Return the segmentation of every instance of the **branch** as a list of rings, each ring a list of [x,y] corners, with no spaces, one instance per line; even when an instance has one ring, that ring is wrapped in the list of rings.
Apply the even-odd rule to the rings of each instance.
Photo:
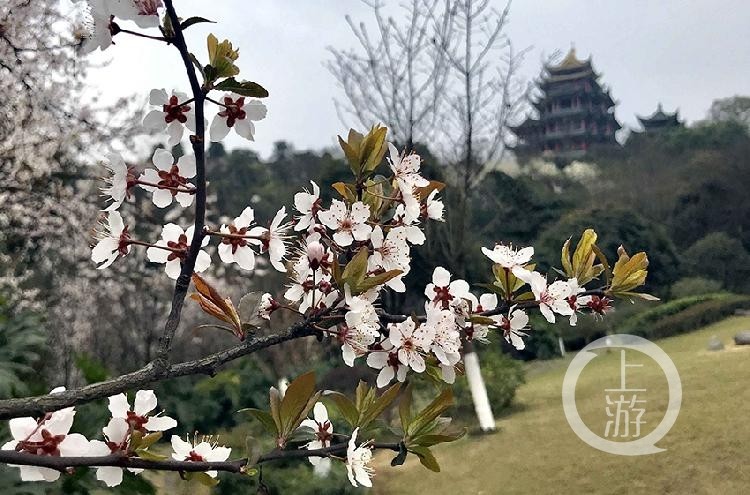
[[[65,473],[69,468],[80,467],[96,467],[107,466],[165,471],[191,472],[220,471],[239,473],[243,473],[248,462],[247,457],[230,461],[212,462],[180,461],[171,459],[165,460],[151,460],[114,454],[106,456],[92,457],[76,457],[42,456],[9,450],[0,450],[0,462],[13,465],[20,465],[50,468]],[[344,442],[329,447],[309,450],[305,449],[283,450],[277,449],[260,456],[255,464],[260,464],[279,460],[298,459],[313,457],[328,457],[346,452],[348,445]],[[399,451],[399,443],[375,443],[370,445],[375,449]]]
[[[524,300],[526,301],[512,302],[504,301],[500,302],[496,308],[478,313],[473,313],[473,315],[486,316],[494,316],[506,313],[511,307],[522,309],[526,309],[539,306],[539,301],[533,300]],[[382,312],[378,312],[378,317],[382,323],[399,323],[404,321],[409,318],[415,318],[418,322],[426,322],[426,315],[421,315],[417,316],[396,314],[390,314]],[[607,294],[602,290],[598,289],[581,292],[576,296],[596,296],[603,297]]]
[[[238,358],[283,342],[315,334],[314,323],[317,319],[301,321],[281,333],[250,339],[235,346],[202,358],[162,367],[153,362],[136,371],[105,381],[74,390],[34,397],[0,400],[0,419],[9,419],[15,417],[41,415],[45,413],[107,397],[152,383],[178,377],[199,374],[213,375],[219,367]]]
[[[204,143],[205,132],[204,111],[205,94],[198,81],[190,56],[179,19],[174,8],[172,0],[165,0],[165,6],[174,31],[174,37],[170,40],[179,51],[190,83],[195,109],[195,134],[190,139],[195,157],[196,167],[195,224],[192,241],[175,286],[170,313],[165,324],[163,335],[160,339],[157,359],[158,363],[166,363],[174,335],[179,324],[183,305],[189,286],[191,277],[204,235],[203,229],[205,224],[206,192]]]

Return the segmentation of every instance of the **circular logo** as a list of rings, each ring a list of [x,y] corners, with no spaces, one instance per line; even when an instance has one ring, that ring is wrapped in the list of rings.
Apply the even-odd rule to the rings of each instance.
[[[637,336],[620,334],[601,338],[587,345],[572,360],[566,372],[562,387],[562,399],[565,416],[570,426],[580,439],[598,450],[618,455],[635,456],[657,453],[665,450],[654,445],[665,436],[674,424],[679,413],[682,397],[681,381],[677,370],[672,360],[659,346],[648,340]],[[613,441],[596,434],[583,422],[576,407],[575,396],[576,384],[585,366],[597,356],[592,350],[614,348],[630,349],[647,355],[661,367],[667,379],[669,398],[666,413],[657,427],[647,435],[630,441]],[[643,410],[636,407],[637,399],[637,393],[646,389],[627,389],[624,374],[629,366],[639,366],[626,364],[624,350],[622,354],[621,373],[622,387],[618,389],[611,389],[617,397],[611,402],[607,400],[612,407],[607,406],[607,415],[613,418],[611,422],[618,429],[621,418],[626,421],[624,428],[634,421],[629,415]],[[630,400],[624,399],[630,391]],[[607,432],[611,431],[608,424]]]

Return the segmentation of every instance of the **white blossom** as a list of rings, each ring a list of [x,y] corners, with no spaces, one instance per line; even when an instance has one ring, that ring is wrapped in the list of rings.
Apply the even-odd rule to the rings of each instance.
[[[301,215],[295,225],[294,230],[299,231],[307,230],[315,225],[315,217],[320,207],[320,188],[315,182],[311,181],[312,187],[312,194],[306,190],[295,194],[294,199],[295,207]]]
[[[161,132],[166,130],[169,136],[167,143],[169,147],[176,146],[181,140],[186,126],[190,131],[195,132],[195,117],[193,105],[184,103],[188,100],[187,94],[173,91],[171,96],[163,89],[152,89],[149,98],[149,104],[159,107],[147,113],[143,120],[143,127],[147,130],[154,132]]]
[[[278,272],[287,272],[286,267],[284,265],[283,260],[286,254],[286,246],[285,241],[290,225],[289,223],[281,224],[286,215],[286,208],[282,207],[277,213],[268,228],[262,227],[254,227],[249,231],[249,235],[260,240],[264,250],[268,252],[271,264]]]
[[[250,207],[246,207],[243,211],[240,216],[236,217],[230,225],[222,225],[219,232],[228,236],[222,237],[218,249],[218,253],[221,260],[225,263],[237,263],[239,267],[245,270],[253,270],[255,266],[255,252],[252,247],[252,244],[260,245],[261,241],[247,237],[240,237],[249,235],[249,228],[254,219],[254,210]]]
[[[372,459],[372,449],[366,443],[356,447],[356,438],[358,434],[359,428],[355,428],[348,443],[346,466],[349,480],[354,487],[358,486],[357,484],[367,487],[372,487],[371,478],[375,471],[369,465]]]
[[[369,345],[375,342],[376,338],[380,335],[379,331],[380,325],[378,316],[372,303],[365,298],[351,295],[349,287],[345,285],[345,299],[348,310],[345,314],[345,324],[340,332],[339,337],[342,343],[342,356],[347,366],[353,366],[355,358],[365,354]]]
[[[373,249],[373,253],[368,259],[368,270],[374,271],[380,268],[385,271],[400,270],[402,273],[386,282],[386,285],[397,292],[405,292],[406,288],[402,278],[410,271],[410,249],[407,243],[407,236],[406,229],[402,227],[395,227],[391,229],[385,237],[380,226],[376,226],[373,230],[370,239]]]
[[[482,252],[495,263],[500,265],[504,268],[511,270],[517,276],[519,271],[526,271],[521,267],[530,261],[534,253],[534,247],[526,247],[516,251],[511,245],[496,244],[492,250],[482,247]]]
[[[330,447],[333,436],[333,426],[329,419],[327,410],[324,404],[317,401],[313,408],[313,419],[306,419],[301,422],[300,428],[309,428],[315,433],[315,439],[302,446],[309,450],[315,450]],[[308,458],[309,461],[313,466],[315,474],[321,477],[325,477],[329,474],[331,466],[331,459],[327,457],[321,457],[313,456]]]
[[[107,158],[107,162],[105,166],[111,175],[105,179],[107,186],[102,188],[103,195],[112,203],[103,211],[112,211],[117,210],[128,195],[130,172],[122,157],[116,153],[110,153]]]
[[[379,371],[376,382],[378,388],[382,388],[387,385],[396,377],[399,382],[404,382],[409,368],[399,360],[398,353],[389,339],[385,339],[379,345],[380,349],[375,349],[370,351],[367,357],[367,365]]]
[[[170,223],[163,226],[161,234],[161,239],[157,241],[156,246],[149,247],[146,252],[149,261],[157,263],[166,263],[165,271],[170,278],[174,279],[178,279],[181,269],[181,264],[186,256],[194,235],[194,226],[190,226],[185,232],[176,224]],[[202,272],[210,266],[210,256],[203,250],[199,250],[195,263],[194,272]],[[206,235],[202,241],[201,246],[204,247],[208,244],[209,239]]]
[[[140,28],[151,28],[158,27],[160,23],[158,8],[163,7],[162,0],[109,0],[113,15],[121,19],[134,21]]]
[[[333,199],[330,210],[318,212],[318,218],[321,223],[330,229],[336,231],[333,235],[333,240],[340,246],[345,247],[351,245],[354,240],[361,241],[367,241],[373,228],[366,223],[370,215],[370,207],[362,202],[355,202],[352,206],[351,211],[348,210],[345,202]]]
[[[109,402],[108,406],[113,418],[122,418],[128,423],[129,427],[136,431],[149,432],[165,431],[177,426],[177,421],[170,417],[158,414],[151,414],[157,406],[157,398],[153,390],[140,390],[136,393],[133,407],[131,408],[126,395],[122,393],[109,397]]]
[[[116,259],[120,255],[125,255],[129,253],[131,248],[129,242],[129,237],[127,228],[124,224],[120,213],[116,211],[112,211],[107,213],[107,222],[105,226],[105,231],[100,234],[97,243],[93,248],[91,254],[91,260],[98,264],[97,269],[103,269],[109,267]]]
[[[182,440],[178,435],[172,435],[171,440],[171,444],[173,449],[172,458],[179,461],[206,462],[221,462],[226,461],[231,453],[231,448],[220,446],[215,442],[212,443],[210,437],[204,437],[199,443],[195,437],[192,441],[188,441]],[[219,474],[216,470],[210,470],[205,472],[210,476],[214,478]]]
[[[428,196],[426,200],[426,212],[427,218],[438,221],[444,221],[443,215],[444,211],[444,206],[443,201],[437,198],[438,191],[437,189],[433,189]]]
[[[412,318],[407,318],[404,322],[389,325],[389,340],[398,351],[398,355],[400,362],[418,373],[425,371],[426,365],[422,353],[428,352],[433,341],[434,335],[434,329],[424,325],[418,327]]]
[[[455,314],[450,310],[445,310],[435,306],[429,302],[425,304],[426,318],[425,326],[429,328],[432,335],[432,343],[430,349],[442,365],[453,367],[460,359],[460,351],[461,345],[460,334],[457,328]]]
[[[128,442],[130,435],[130,427],[126,419],[114,416],[102,430],[106,441],[91,440],[89,447],[89,455],[94,456],[105,456],[114,453],[126,453],[128,449]],[[123,477],[123,468],[112,466],[101,466],[96,468],[97,473],[96,476],[98,480],[102,481],[109,487],[117,486],[122,483]],[[132,472],[141,472],[141,469],[128,468]]]
[[[270,316],[275,310],[279,308],[279,304],[274,300],[273,296],[269,293],[264,293],[261,297],[261,301],[260,306],[258,312],[258,316],[266,320],[270,320]]]
[[[460,307],[462,299],[471,299],[470,289],[469,285],[466,281],[459,279],[451,281],[451,275],[449,271],[442,267],[436,267],[434,270],[431,283],[427,285],[424,292],[428,299],[436,306],[440,306],[444,309],[451,307]]]
[[[388,143],[389,151],[389,155],[388,162],[391,169],[399,189],[403,195],[413,195],[413,189],[416,187],[425,187],[429,185],[429,181],[421,176],[419,171],[421,164],[421,157],[415,153],[411,153],[407,155],[401,156],[396,148],[392,143]]]
[[[111,22],[111,17],[113,14],[110,4],[107,0],[89,0],[89,17],[86,35],[80,47],[80,54],[88,54],[94,51],[98,48],[103,51],[112,45]]]
[[[152,158],[152,162],[157,169],[148,168],[144,171],[138,180],[153,185],[140,185],[145,190],[152,193],[152,201],[157,207],[162,208],[169,206],[174,198],[182,207],[189,207],[193,201],[194,194],[182,190],[195,189],[187,180],[196,176],[196,164],[194,155],[182,155],[175,164],[173,156],[169,151],[160,148],[156,150]]]
[[[238,135],[250,141],[254,141],[255,128],[253,122],[261,120],[265,118],[267,114],[267,108],[260,100],[251,100],[245,103],[245,97],[234,94],[224,97],[222,110],[217,113],[212,122],[209,131],[211,142],[218,142],[224,139],[232,127]]]
[[[511,343],[517,350],[522,350],[526,347],[522,337],[529,335],[523,331],[528,325],[529,319],[528,315],[521,309],[511,309],[509,316],[501,316],[499,328],[503,330],[503,335],[507,342]]]
[[[519,270],[517,277],[530,285],[532,291],[539,305],[539,309],[549,323],[554,323],[555,319],[554,312],[564,316],[571,316],[574,312],[567,299],[571,294],[571,289],[568,283],[564,281],[557,281],[548,286],[545,278],[541,273],[525,270]]]
[[[579,296],[580,292],[585,292],[584,288],[579,286],[577,279],[575,277],[568,280],[567,283],[570,289],[571,294],[568,296],[567,300],[573,312],[570,316],[569,322],[571,326],[576,326],[578,316],[577,312],[579,308],[587,306],[592,300],[592,296]]]
[[[14,450],[42,456],[59,456],[63,457],[88,456],[89,442],[82,434],[69,434],[75,414],[74,407],[68,407],[48,414],[40,422],[31,417],[12,418],[9,422],[9,428],[13,439],[2,446],[2,450]],[[54,469],[32,466],[8,465],[19,468],[21,480],[26,481],[54,481],[59,478],[60,472]],[[64,391],[60,386],[49,393],[58,393]]]

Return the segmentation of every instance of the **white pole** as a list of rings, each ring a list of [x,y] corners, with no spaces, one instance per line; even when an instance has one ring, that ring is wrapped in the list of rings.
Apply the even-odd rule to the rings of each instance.
[[[481,431],[495,431],[495,422],[487,394],[486,388],[482,376],[478,356],[476,352],[472,351],[464,355],[464,363],[465,371],[476,413],[479,421]]]
[[[564,342],[562,337],[558,337],[558,342],[561,355],[563,358],[566,355]]]

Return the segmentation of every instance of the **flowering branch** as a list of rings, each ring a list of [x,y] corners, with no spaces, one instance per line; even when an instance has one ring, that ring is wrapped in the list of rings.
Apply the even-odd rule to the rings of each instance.
[[[195,111],[195,133],[190,139],[195,158],[196,172],[195,213],[195,227],[193,237],[186,257],[183,261],[181,271],[176,283],[172,301],[172,306],[159,345],[157,363],[164,365],[168,362],[168,356],[173,338],[179,323],[182,309],[196,261],[202,246],[204,232],[206,200],[205,155],[205,136],[204,107],[205,93],[198,81],[183,33],[183,29],[174,8],[172,0],[165,0],[165,6],[175,36],[170,40],[179,51],[183,61],[193,96]]]
[[[82,456],[76,457],[42,456],[8,450],[0,450],[0,462],[9,464],[41,467],[53,469],[62,472],[67,472],[70,468],[111,466],[115,467],[164,471],[189,472],[219,471],[237,473],[244,473],[248,467],[248,459],[244,458],[228,461],[180,461],[172,459],[158,460],[152,460],[135,457],[128,457],[118,454],[102,456]],[[348,443],[344,442],[319,449],[291,449],[287,450],[275,449],[260,456],[253,465],[282,460],[303,459],[314,457],[331,457],[346,453]],[[399,443],[372,443],[368,445],[374,449],[397,451],[401,450]]]

